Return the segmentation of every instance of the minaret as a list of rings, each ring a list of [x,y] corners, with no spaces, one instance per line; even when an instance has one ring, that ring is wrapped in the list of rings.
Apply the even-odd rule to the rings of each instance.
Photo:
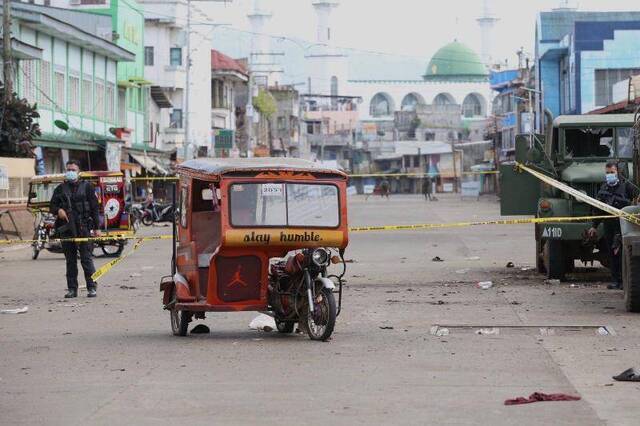
[[[248,16],[250,23],[252,35],[251,42],[251,51],[249,60],[250,70],[253,74],[256,84],[264,84],[265,79],[267,85],[272,86],[277,85],[281,83],[283,71],[281,66],[276,59],[278,55],[271,51],[271,38],[266,34],[268,25],[271,19],[272,15],[268,8],[269,0],[253,0],[253,6],[252,10]]]
[[[483,16],[477,19],[479,25],[481,30],[481,57],[486,66],[492,66],[492,53],[494,37],[494,30],[495,24],[500,20],[492,13],[490,0],[483,0]]]
[[[312,0],[312,4],[315,10],[317,18],[317,28],[316,45],[310,46],[309,53],[306,57],[308,74],[306,92],[310,94],[323,95],[333,95],[344,94],[347,78],[347,56],[337,52],[333,46],[334,35],[331,20],[332,11],[339,6],[339,0]]]

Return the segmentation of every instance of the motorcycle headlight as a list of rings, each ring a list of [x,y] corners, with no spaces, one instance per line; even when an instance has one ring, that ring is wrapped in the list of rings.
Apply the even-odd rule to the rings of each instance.
[[[313,251],[312,256],[312,261],[318,266],[323,267],[328,265],[330,260],[330,255],[328,251],[324,249],[317,249]]]

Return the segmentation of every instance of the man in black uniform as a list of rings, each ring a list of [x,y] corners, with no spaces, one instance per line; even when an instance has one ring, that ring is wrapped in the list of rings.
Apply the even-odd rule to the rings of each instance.
[[[52,214],[57,215],[56,228],[58,235],[62,238],[100,236],[99,225],[99,209],[98,202],[93,185],[87,181],[79,181],[79,164],[74,160],[69,160],[66,165],[65,182],[59,185],[54,191],[50,204],[50,210]],[[87,297],[96,297],[96,284],[91,277],[95,270],[89,243],[63,242],[62,244],[66,262],[66,274],[68,291],[64,298],[77,298],[78,284],[77,275],[78,277],[77,257],[79,252],[88,292]]]
[[[636,188],[626,181],[621,181],[618,172],[618,165],[614,162],[608,162],[606,165],[605,183],[601,186],[596,198],[601,201],[611,206],[619,209],[631,205],[633,201],[638,195]],[[612,278],[612,282],[607,288],[619,290],[622,289],[622,275],[621,256],[622,246],[620,221],[616,219],[601,220],[595,219],[591,228],[588,232],[589,236],[593,238],[597,235],[596,229],[602,221],[604,224],[604,236],[606,245],[610,259],[610,267]]]

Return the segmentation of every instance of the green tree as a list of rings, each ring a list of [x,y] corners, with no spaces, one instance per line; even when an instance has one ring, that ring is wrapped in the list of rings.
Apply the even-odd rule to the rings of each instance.
[[[20,99],[14,92],[9,99],[1,105],[2,109],[0,112],[0,156],[11,157],[33,157],[33,151],[34,147],[32,143],[33,138],[42,135],[38,123],[34,122],[39,116],[36,104],[30,105],[26,99]],[[4,98],[5,87],[0,82],[0,100]]]

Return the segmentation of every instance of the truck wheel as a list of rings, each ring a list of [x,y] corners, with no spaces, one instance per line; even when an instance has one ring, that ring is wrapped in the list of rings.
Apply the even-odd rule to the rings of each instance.
[[[566,279],[565,275],[566,269],[566,263],[564,249],[562,241],[556,240],[547,240],[544,245],[544,262],[548,279],[558,279],[562,281]]]
[[[625,306],[627,311],[636,313],[640,312],[640,257],[633,257],[629,250],[625,247],[623,250],[623,281]]]
[[[546,271],[543,252],[542,242],[540,239],[537,224],[534,229],[536,245],[535,250],[536,248],[536,268],[538,273],[546,274]]]

